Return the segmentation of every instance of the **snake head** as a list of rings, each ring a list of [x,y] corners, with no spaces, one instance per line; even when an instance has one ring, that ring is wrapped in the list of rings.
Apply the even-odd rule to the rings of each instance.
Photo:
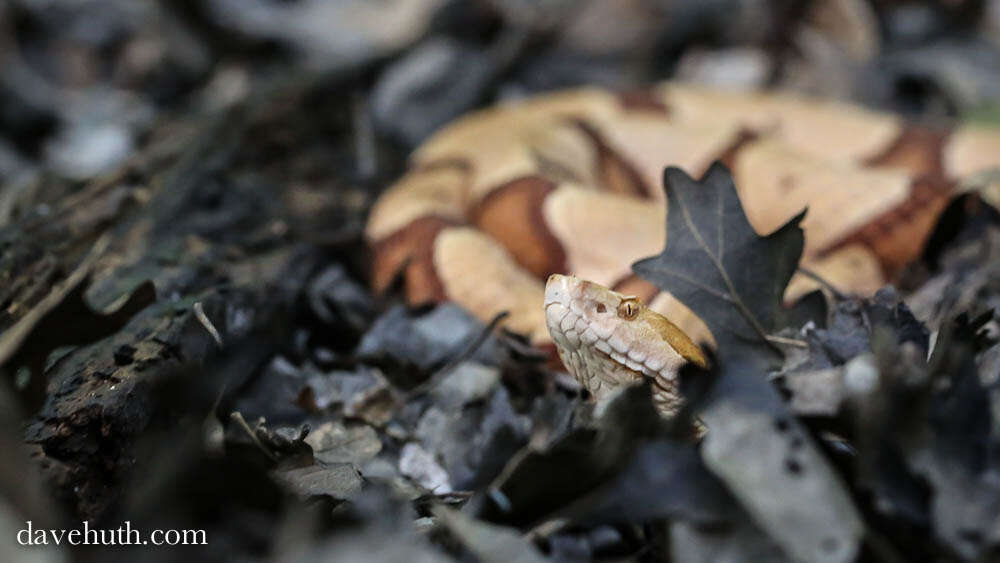
[[[680,403],[676,383],[678,370],[688,362],[704,368],[707,364],[704,354],[684,332],[662,315],[648,308],[639,298],[622,294],[593,282],[570,276],[556,274],[549,277],[546,285],[544,302],[546,323],[561,358],[568,371],[599,401],[621,385],[648,377],[654,383],[654,398],[664,412],[673,412]]]

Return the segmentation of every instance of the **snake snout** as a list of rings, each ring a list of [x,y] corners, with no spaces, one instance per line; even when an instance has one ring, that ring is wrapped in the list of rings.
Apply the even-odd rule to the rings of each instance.
[[[545,288],[544,301],[546,306],[553,303],[568,303],[570,298],[569,283],[570,277],[558,274],[551,274],[547,280]]]

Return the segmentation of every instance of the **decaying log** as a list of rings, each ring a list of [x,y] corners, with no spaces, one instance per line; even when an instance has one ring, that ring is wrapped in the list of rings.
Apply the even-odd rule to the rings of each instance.
[[[322,126],[298,105],[316,84],[304,81],[253,100],[226,115],[204,120],[207,125],[165,124],[146,149],[120,171],[54,203],[48,215],[27,214],[0,229],[0,302],[4,303],[0,326],[0,369],[6,382],[20,391],[24,407],[35,414],[27,422],[26,441],[37,444],[59,492],[81,517],[98,518],[117,502],[119,486],[134,463],[132,445],[157,412],[157,384],[197,373],[218,347],[217,339],[226,344],[273,322],[274,312],[288,308],[329,245],[359,238],[364,193],[345,186],[336,168],[336,150],[323,135],[323,128],[351,122],[335,110]],[[321,222],[340,230],[300,235],[293,230]],[[333,185],[309,185],[314,177],[330,178]],[[273,165],[266,150],[284,151]],[[302,145],[302,157],[287,156],[296,145]],[[299,170],[282,169],[290,160]],[[303,244],[301,240],[317,240],[322,244]],[[308,206],[295,200],[310,197]]]

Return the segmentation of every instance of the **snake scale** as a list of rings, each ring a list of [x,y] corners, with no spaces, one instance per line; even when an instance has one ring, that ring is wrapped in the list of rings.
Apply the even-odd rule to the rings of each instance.
[[[940,212],[969,179],[1000,165],[1000,130],[952,123],[925,124],[845,103],[781,93],[728,93],[667,82],[641,92],[617,93],[590,87],[546,94],[468,114],[435,133],[414,152],[407,172],[374,203],[365,232],[373,254],[372,284],[380,292],[401,278],[411,305],[453,300],[485,322],[506,310],[505,328],[528,337],[534,345],[557,348],[565,365],[596,397],[626,378],[661,377],[661,406],[668,412],[677,404],[668,378],[682,362],[704,360],[690,341],[712,340],[704,324],[677,300],[632,274],[632,262],[659,252],[664,244],[666,209],[661,177],[665,165],[677,165],[696,178],[718,159],[731,169],[747,216],[758,233],[769,233],[806,207],[804,264],[843,291],[865,294],[892,280],[903,266],[917,257]],[[661,328],[621,329],[619,348],[609,345],[610,330],[576,313],[584,299],[604,300],[602,307],[617,312],[634,304],[639,320]],[[796,276],[785,295],[790,300],[817,287],[812,279]],[[673,351],[638,350],[651,338]],[[612,322],[635,323],[629,309]],[[550,275],[568,273],[578,277],[554,277],[546,294],[545,281]],[[580,339],[589,327],[598,338]]]

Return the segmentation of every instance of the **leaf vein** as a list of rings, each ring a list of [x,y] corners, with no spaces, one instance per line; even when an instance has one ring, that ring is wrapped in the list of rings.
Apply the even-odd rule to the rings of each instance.
[[[676,201],[687,226],[702,250],[710,259],[723,280],[730,296],[729,300],[737,307],[741,314],[762,339],[770,345],[767,341],[768,332],[763,328],[757,318],[741,299],[720,258],[714,254],[694,222],[686,203],[681,195],[682,189],[675,189],[674,193]],[[718,221],[722,232],[722,194],[718,194],[719,205],[717,209]]]
[[[709,286],[698,280],[684,274],[672,270],[661,268],[657,268],[657,271],[666,275],[674,277],[705,291],[718,298],[726,301],[732,303],[734,302],[732,296],[728,295]]]

